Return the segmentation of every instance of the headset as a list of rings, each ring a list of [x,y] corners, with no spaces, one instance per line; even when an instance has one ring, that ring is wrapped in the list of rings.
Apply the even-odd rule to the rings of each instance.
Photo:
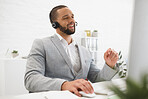
[[[53,28],[57,29],[60,25],[58,22],[53,22],[52,25]],[[78,24],[76,21],[75,23],[76,27]]]
[[[60,25],[58,22],[53,22],[52,25],[53,28],[57,29]]]

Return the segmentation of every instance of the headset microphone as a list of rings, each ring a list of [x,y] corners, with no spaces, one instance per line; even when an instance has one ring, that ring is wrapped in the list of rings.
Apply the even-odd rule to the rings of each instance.
[[[75,26],[78,26],[78,24],[79,23],[75,22]]]

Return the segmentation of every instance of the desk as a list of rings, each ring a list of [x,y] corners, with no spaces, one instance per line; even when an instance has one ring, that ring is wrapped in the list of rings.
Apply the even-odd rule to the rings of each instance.
[[[104,95],[98,95],[94,98],[91,98],[79,97],[75,95],[68,91],[51,91],[47,92],[33,93],[27,94],[15,96],[10,96],[0,97],[0,99],[107,99],[108,96]]]
[[[34,93],[26,94],[14,96],[4,97],[0,97],[0,99],[89,99],[91,98],[79,97],[77,96],[68,91],[47,91],[49,92],[44,92]],[[94,91],[98,93],[104,93],[109,94],[107,93],[111,91],[109,90],[108,90],[107,86],[110,85],[112,84],[110,83],[112,83],[120,87],[120,88],[124,88],[126,87],[125,82],[124,80],[120,79],[114,79],[113,81],[109,81],[103,82],[94,83],[92,84],[94,88]],[[111,96],[107,95],[96,95],[96,97],[90,99],[108,99],[108,98],[113,96],[109,95]]]

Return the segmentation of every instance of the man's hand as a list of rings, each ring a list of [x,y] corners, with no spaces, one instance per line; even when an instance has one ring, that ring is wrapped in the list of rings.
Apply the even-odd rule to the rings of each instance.
[[[117,62],[118,58],[118,53],[113,50],[114,49],[109,48],[104,54],[104,58],[107,65],[109,65],[112,69],[114,67]]]
[[[89,81],[82,79],[78,79],[73,81],[68,81],[64,82],[61,88],[61,90],[68,90],[73,93],[76,94],[76,95],[81,97],[81,93],[80,95],[79,91],[84,91],[86,93],[93,93],[94,91],[93,87],[92,86]]]

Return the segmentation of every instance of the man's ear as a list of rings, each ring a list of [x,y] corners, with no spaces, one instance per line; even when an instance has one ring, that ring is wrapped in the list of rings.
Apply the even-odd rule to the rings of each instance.
[[[57,29],[59,27],[59,23],[57,22],[53,22],[52,25],[53,28]]]

